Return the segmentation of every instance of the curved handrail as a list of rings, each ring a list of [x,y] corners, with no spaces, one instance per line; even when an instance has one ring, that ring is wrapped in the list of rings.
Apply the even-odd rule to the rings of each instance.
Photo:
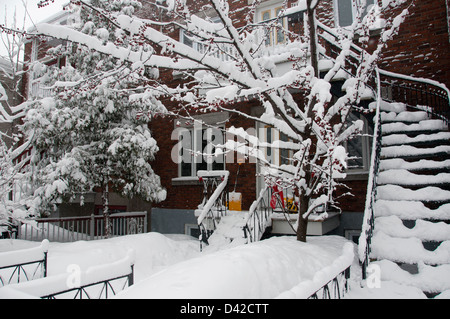
[[[450,125],[450,91],[446,86],[446,85],[437,81],[424,78],[419,78],[400,74],[380,69],[379,72],[381,77],[385,78],[380,80],[380,84],[384,93],[383,99],[393,102],[401,102],[411,107],[423,110],[443,120],[448,125]]]
[[[226,203],[222,202],[227,200],[223,196],[226,192],[226,186],[228,183],[229,171],[198,171],[197,175],[204,185],[204,198],[202,203],[199,207],[200,212],[197,221],[200,233],[200,246],[203,242],[208,244],[208,239],[216,228],[216,218],[219,218],[225,215],[227,210]],[[216,186],[216,188],[208,198],[208,186],[212,187]],[[208,183],[209,179],[221,179],[220,183]],[[211,221],[212,225],[206,225],[207,217]],[[217,214],[216,210],[220,210],[219,214]],[[200,249],[202,249],[201,245]]]
[[[266,185],[264,189],[262,189],[258,198],[258,199],[253,202],[249,210],[248,216],[243,227],[244,235],[248,242],[254,242],[260,240],[266,228],[268,222],[270,218],[272,211],[271,207],[269,207],[268,203],[265,203],[265,198],[269,196],[270,188]]]

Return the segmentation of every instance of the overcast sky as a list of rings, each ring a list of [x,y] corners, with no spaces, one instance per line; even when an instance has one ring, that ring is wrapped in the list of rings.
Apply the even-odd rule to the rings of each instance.
[[[11,27],[14,20],[14,15],[16,15],[17,23],[17,28],[23,28],[24,24],[24,16],[25,18],[25,27],[26,29],[39,22],[53,15],[62,10],[63,5],[69,2],[69,0],[53,0],[49,0],[49,5],[42,8],[38,8],[38,4],[41,0],[0,0],[0,24],[6,25]],[[0,56],[4,56],[6,49],[2,41],[0,44]]]

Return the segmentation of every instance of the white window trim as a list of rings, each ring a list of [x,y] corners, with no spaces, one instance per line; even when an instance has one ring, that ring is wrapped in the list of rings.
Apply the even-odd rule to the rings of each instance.
[[[335,25],[338,26],[340,26],[339,16],[338,3],[339,0],[333,0],[333,9]],[[356,15],[357,15],[357,11],[356,0],[352,0],[352,20],[353,22]],[[350,26],[345,26],[343,28],[347,28]],[[375,4],[377,0],[374,0],[374,2]]]
[[[364,116],[360,114],[358,118],[364,122],[363,129],[361,133],[362,145],[362,159],[363,167],[359,168],[349,168],[346,170],[346,174],[349,175],[368,174],[370,169],[370,160],[371,154],[372,138],[369,129],[369,123]],[[347,148],[347,143],[344,144],[345,148]]]
[[[196,145],[198,141],[197,137],[200,132],[203,133],[203,130],[207,130],[209,128],[218,128],[224,131],[225,127],[224,123],[228,120],[229,116],[228,112],[218,112],[216,113],[210,113],[193,117],[195,118],[191,121],[187,121],[180,120],[179,126],[175,123],[174,129],[180,128],[183,129],[178,132],[178,139],[177,146],[182,147],[179,140],[182,133],[188,130],[193,137],[193,141],[191,141],[192,146],[194,150],[200,149]],[[195,160],[192,154],[191,161],[191,176],[182,176],[182,164],[181,160],[177,164],[178,166],[177,177],[172,179],[172,181],[191,181],[197,179],[197,169]],[[213,170],[213,165],[214,161],[206,160],[207,166],[207,170]],[[225,169],[226,161],[225,155],[223,155],[223,165],[222,170]]]
[[[254,21],[257,23],[261,23],[264,21],[262,18],[263,13],[270,11],[270,19],[276,18],[276,10],[283,7],[283,1],[277,0],[268,0],[270,1],[263,2],[255,11]],[[279,42],[276,36],[276,32],[272,31],[270,35],[270,45],[266,45],[269,47],[272,47],[283,44],[286,40],[286,36],[284,36],[284,40]],[[285,29],[287,26],[287,19],[286,17],[282,19],[282,24]]]
[[[198,159],[204,156],[203,154],[191,154],[191,162],[188,164],[191,164],[191,176],[182,176],[182,161],[178,165],[178,178],[184,179],[185,178],[196,178],[197,174],[197,164],[203,163],[204,158]],[[193,150],[198,150],[202,151],[202,145],[198,146],[199,137],[198,133],[203,135],[208,133],[204,130],[209,129],[204,127],[198,129],[193,127],[191,128],[186,128],[190,133],[193,138],[191,141],[191,145],[193,148]],[[207,168],[205,169],[212,172],[214,161],[208,159],[206,162]],[[208,137],[202,136],[201,140],[202,142],[206,138],[209,142]],[[223,163],[223,167],[220,169],[223,170],[226,163]],[[224,127],[218,126],[219,129],[223,129]],[[225,161],[224,157],[222,160]]]

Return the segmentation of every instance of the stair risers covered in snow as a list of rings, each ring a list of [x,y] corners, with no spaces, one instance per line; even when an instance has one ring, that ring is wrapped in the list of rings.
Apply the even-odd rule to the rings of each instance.
[[[390,104],[381,112],[382,130],[380,171],[377,178],[377,193],[374,208],[375,222],[371,256],[381,268],[385,280],[393,280],[403,284],[412,285],[422,290],[427,296],[434,296],[450,289],[450,133],[447,125],[443,121],[430,118],[426,112],[409,110],[402,104]]]

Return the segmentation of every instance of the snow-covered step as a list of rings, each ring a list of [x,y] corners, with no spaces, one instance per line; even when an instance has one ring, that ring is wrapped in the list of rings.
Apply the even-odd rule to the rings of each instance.
[[[399,113],[395,112],[381,112],[380,115],[382,123],[393,122],[395,122],[412,123],[430,119],[428,113],[426,112],[421,111],[413,112],[403,111]]]
[[[394,158],[390,159],[382,159],[380,162],[380,171],[392,169],[403,169],[411,171],[439,170],[444,171],[450,170],[450,159],[442,161],[438,161],[430,160],[423,159],[418,161],[410,162],[400,158]]]
[[[407,111],[407,107],[404,103],[388,102],[382,100],[380,104],[380,110],[383,112],[392,112],[399,113]]]
[[[420,239],[415,237],[405,238],[392,237],[381,231],[375,231],[372,241],[372,248],[371,257],[378,260],[387,259],[394,262],[399,263],[413,264],[424,263],[430,265],[435,265],[450,264],[450,241],[444,241],[433,251],[425,249],[423,243]]]
[[[217,227],[212,235],[208,239],[208,246],[203,249],[206,251],[215,251],[220,249],[226,246],[236,246],[245,243],[243,228],[245,224],[246,218],[249,212],[233,211],[228,211],[226,216],[221,217],[220,221],[217,225]]]
[[[392,216],[396,216],[403,220],[417,220],[421,219],[428,220],[433,220],[437,221],[442,220],[450,220],[450,204],[446,204],[442,205],[436,209],[431,209],[427,207],[423,203],[419,201],[401,200],[376,200],[374,207],[374,211],[375,217]]]
[[[417,132],[432,132],[447,131],[448,127],[444,121],[437,119],[432,120],[425,120],[418,122],[420,123],[408,124],[398,122],[382,124],[382,134],[384,135],[396,133],[401,133],[408,132],[412,133]]]
[[[450,183],[450,173],[442,173],[435,175],[420,175],[412,173],[407,170],[401,169],[391,169],[380,172],[377,179],[377,183],[380,185],[387,184],[391,184],[407,186],[426,185],[433,185],[437,186],[441,188],[446,188]]]
[[[450,274],[450,135],[447,124],[442,120],[431,119],[425,109],[410,111],[411,109],[400,103],[388,103],[384,102],[380,105],[382,110],[381,117],[382,128],[380,163],[379,171],[376,181],[376,200],[373,208],[375,218],[370,257],[380,264],[388,265],[390,270],[383,269],[383,272],[396,273],[391,279],[401,284],[411,285],[422,290],[427,296],[432,297],[442,292],[450,291],[450,279],[443,283],[439,278]]]
[[[395,158],[402,157],[400,158],[415,157],[431,157],[436,155],[440,156],[445,155],[450,155],[450,145],[442,145],[434,147],[428,148],[418,148],[413,146],[407,145],[400,145],[398,146],[392,146],[382,147],[381,152],[381,158]]]
[[[402,200],[411,201],[434,202],[440,202],[445,203],[450,202],[450,191],[444,190],[438,187],[430,186],[422,188],[415,190],[408,189],[397,185],[381,185],[377,187],[377,200],[388,200],[397,201]]]
[[[436,223],[423,220],[417,220],[412,228],[407,227],[399,217],[395,216],[387,216],[385,217],[380,217],[375,219],[375,228],[389,236],[393,237],[404,238],[414,237],[419,239],[423,242],[429,241],[440,242],[450,240],[450,224],[443,222],[436,222]]]
[[[418,288],[423,291],[429,293],[438,294],[445,291],[450,290],[450,265],[447,264],[434,267],[419,263],[417,267],[417,274],[411,274],[400,267],[394,262],[387,260],[381,260],[374,263],[380,267],[381,280],[386,281],[393,281],[403,285],[412,286]]]
[[[441,145],[446,144],[450,144],[450,132],[440,132],[432,134],[421,134],[414,137],[411,137],[406,134],[394,134],[388,135],[382,138],[382,145],[385,146],[412,144],[416,145],[420,145],[433,143],[434,144],[438,143]]]

